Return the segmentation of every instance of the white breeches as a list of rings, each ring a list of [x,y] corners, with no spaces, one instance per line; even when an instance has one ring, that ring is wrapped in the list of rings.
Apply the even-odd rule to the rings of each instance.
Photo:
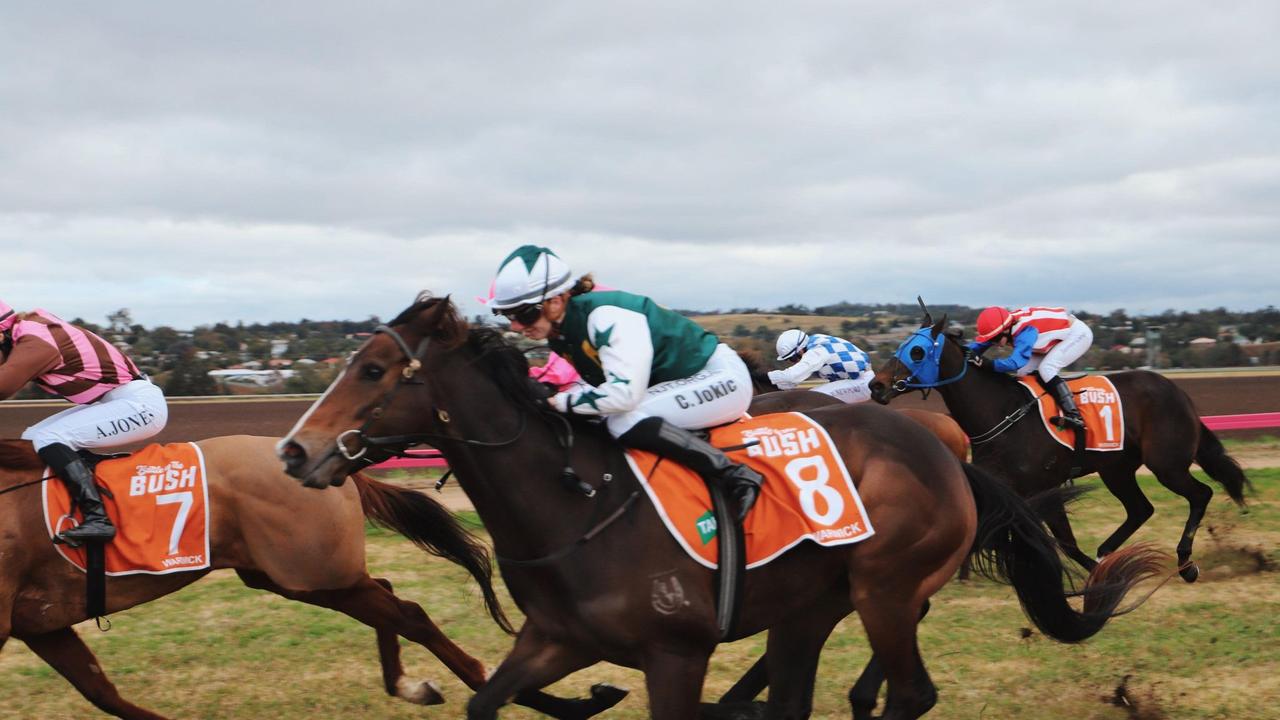
[[[166,402],[161,389],[147,380],[140,379],[111,390],[93,403],[73,407],[55,414],[28,428],[21,437],[32,442],[37,451],[53,443],[62,443],[74,449],[101,449],[138,442],[154,436],[164,428],[168,414]]]
[[[812,388],[813,391],[834,397],[848,404],[855,404],[867,401],[871,398],[871,392],[869,386],[875,375],[869,372],[860,373],[859,378],[851,379],[837,380]]]
[[[1049,381],[1065,368],[1085,354],[1091,346],[1093,339],[1092,331],[1085,323],[1076,321],[1068,330],[1063,339],[1051,348],[1043,355],[1033,355],[1026,365],[1019,369],[1016,374],[1022,376],[1037,370],[1042,381]]]
[[[737,353],[726,345],[721,343],[702,370],[687,378],[664,382],[648,388],[646,399],[634,410],[607,416],[606,424],[610,434],[616,438],[625,433],[645,418],[658,416],[684,429],[701,429],[731,422],[742,416],[750,405],[753,393],[749,371]]]

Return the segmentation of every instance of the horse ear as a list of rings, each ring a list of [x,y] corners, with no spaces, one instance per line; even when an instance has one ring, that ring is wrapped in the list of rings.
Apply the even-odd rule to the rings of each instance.
[[[432,302],[418,317],[414,323],[415,327],[421,332],[450,345],[456,344],[466,337],[466,323],[460,316],[451,300],[451,296],[447,295]]]
[[[933,320],[932,317],[920,295],[918,295],[917,300],[923,314],[921,327],[927,327],[933,324]]]
[[[935,338],[946,329],[948,322],[947,314],[944,313],[943,317],[937,322],[932,325],[931,331],[931,335]]]

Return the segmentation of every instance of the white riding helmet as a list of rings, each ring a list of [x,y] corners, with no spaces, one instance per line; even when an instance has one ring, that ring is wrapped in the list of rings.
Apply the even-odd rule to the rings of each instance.
[[[776,348],[778,355],[777,360],[784,361],[793,357],[804,348],[809,336],[801,330],[797,328],[793,328],[782,333],[776,341]]]
[[[504,310],[530,304],[537,304],[571,289],[575,283],[569,266],[548,248],[526,245],[518,248],[502,261],[493,284],[493,296],[488,306],[496,310]]]

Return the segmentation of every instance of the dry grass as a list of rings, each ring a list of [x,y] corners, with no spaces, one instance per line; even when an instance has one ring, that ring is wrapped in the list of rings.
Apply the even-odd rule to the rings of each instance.
[[[1218,493],[1196,545],[1204,573],[1194,586],[1174,580],[1134,613],[1117,619],[1092,642],[1063,647],[1032,631],[1009,589],[981,582],[951,583],[935,598],[933,610],[920,628],[922,652],[941,696],[929,718],[1034,718],[1047,720],[1196,718],[1273,719],[1280,700],[1280,576],[1274,569],[1280,545],[1280,471],[1251,472],[1260,489],[1248,515],[1241,515]],[[429,676],[440,684],[449,702],[433,709],[413,706],[382,694],[372,631],[343,616],[244,589],[232,574],[220,572],[192,588],[114,617],[115,629],[105,635],[85,625],[79,629],[126,697],[170,716],[186,718],[309,718],[314,717],[457,718],[469,693],[420,647],[405,647],[405,662],[413,677]],[[492,665],[511,644],[484,616],[474,588],[456,568],[426,557],[395,536],[372,531],[369,556],[375,574],[393,579],[401,596],[420,602],[457,642]],[[0,656],[0,718],[95,718],[94,709],[17,641],[11,641]],[[815,718],[849,717],[844,695],[867,657],[865,638],[855,615],[840,624],[823,654],[817,689]],[[602,663],[556,685],[559,694],[581,695],[592,682],[607,681],[631,688],[634,693],[608,717],[645,718],[643,680],[638,672]],[[1143,484],[1158,513],[1136,537],[1172,549],[1185,516],[1185,504],[1147,478]],[[763,650],[762,636],[723,646],[713,659],[705,694],[709,699],[726,690]],[[1117,502],[1101,490],[1084,499],[1073,521],[1085,547],[1095,546],[1121,519]],[[502,717],[533,717],[523,710],[509,710]]]

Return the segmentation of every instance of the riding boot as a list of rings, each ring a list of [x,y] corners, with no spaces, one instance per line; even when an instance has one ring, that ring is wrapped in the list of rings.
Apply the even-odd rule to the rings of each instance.
[[[757,498],[763,479],[761,475],[747,466],[732,462],[722,451],[688,431],[658,417],[651,417],[643,420],[618,438],[625,446],[657,454],[683,464],[711,481],[726,489],[737,504],[739,523],[744,519]]]
[[[85,542],[107,542],[116,536],[116,530],[107,517],[92,471],[85,462],[73,449],[62,443],[53,443],[39,450],[38,455],[65,483],[83,514],[83,522],[75,527],[59,533],[55,540],[75,546]]]
[[[1067,383],[1062,377],[1056,375],[1047,382],[1048,389],[1053,393],[1059,405],[1060,411],[1059,425],[1064,428],[1068,425],[1081,429],[1085,427],[1083,418],[1074,401],[1074,397]]]

